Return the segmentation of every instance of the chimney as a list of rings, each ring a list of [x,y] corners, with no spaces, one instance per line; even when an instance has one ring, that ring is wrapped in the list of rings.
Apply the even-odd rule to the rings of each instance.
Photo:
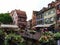
[[[50,2],[48,5],[48,8],[51,8],[52,4]]]

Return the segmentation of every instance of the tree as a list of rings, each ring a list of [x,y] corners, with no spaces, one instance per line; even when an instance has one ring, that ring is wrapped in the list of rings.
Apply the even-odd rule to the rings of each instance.
[[[10,13],[1,13],[0,16],[0,22],[4,24],[9,24],[13,22],[13,21],[10,15],[8,14]]]

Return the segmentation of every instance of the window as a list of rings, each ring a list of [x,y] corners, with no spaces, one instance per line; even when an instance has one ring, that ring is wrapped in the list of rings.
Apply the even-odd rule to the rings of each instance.
[[[49,13],[46,13],[46,17],[48,14]]]
[[[55,12],[53,9],[51,12],[51,14]]]
[[[39,15],[37,15],[37,19],[39,19]]]
[[[59,5],[59,10],[60,8],[60,3]]]
[[[45,19],[45,24],[50,24],[54,22],[54,17],[49,18]]]
[[[60,16],[59,19],[60,21]]]
[[[48,15],[51,14],[51,10],[50,12],[49,10]]]
[[[50,23],[53,23],[54,21],[54,17],[51,17],[50,19]]]
[[[60,9],[60,3],[58,6],[57,4],[57,9]]]
[[[57,20],[60,20],[60,16],[57,16]]]
[[[42,15],[38,16],[41,18],[42,18]]]
[[[39,24],[42,24],[44,22],[41,20],[40,19]]]
[[[48,22],[48,18],[46,19],[45,20],[45,24],[49,23]]]
[[[50,24],[50,18],[48,18],[47,23],[48,24]]]
[[[37,22],[37,26],[39,24],[38,20]]]
[[[37,18],[38,19],[42,18],[42,15],[38,15]]]
[[[58,20],[60,20],[60,17],[58,17]]]
[[[42,24],[44,22],[41,20],[36,22],[38,23],[36,24]]]
[[[49,19],[52,21],[54,21],[54,18],[52,17]]]
[[[49,5],[48,8],[51,8],[51,5]]]
[[[53,10],[52,9],[51,14],[56,12],[54,11],[56,10]]]
[[[51,11],[51,15],[53,12],[54,11]]]

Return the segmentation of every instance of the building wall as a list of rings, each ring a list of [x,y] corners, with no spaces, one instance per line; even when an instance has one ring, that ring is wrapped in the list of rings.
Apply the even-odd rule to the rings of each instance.
[[[36,26],[36,15],[35,11],[33,11],[32,20],[32,27],[35,26]]]
[[[44,23],[47,24],[52,24],[56,23],[56,10],[57,9],[53,8],[51,9],[50,9],[44,12]]]
[[[19,10],[13,10],[13,12],[12,10],[10,14],[13,20],[13,24],[15,24],[19,26],[19,28],[24,29],[26,28],[27,23],[26,19],[27,20],[26,12]]]
[[[40,13],[37,15],[36,16],[36,21],[37,25],[44,24],[44,22],[43,13],[38,12]]]
[[[55,4],[56,8],[56,15],[57,13],[56,17],[57,15],[56,24],[57,24],[56,27],[59,31],[60,30],[60,26],[59,28],[60,22],[60,0],[57,0],[57,3]]]
[[[25,28],[27,24],[26,17],[24,17],[18,16],[18,26],[22,28]]]
[[[12,17],[13,18],[13,22],[16,26],[17,24],[18,17],[16,12],[16,11],[15,11]]]
[[[40,12],[36,15],[36,19],[37,25],[46,24],[52,24],[57,22],[55,22],[56,20],[56,8],[50,8],[52,9],[47,9],[49,10],[42,12],[43,11],[38,11]],[[47,21],[46,22],[46,20],[47,20]]]
[[[32,19],[28,21],[27,22],[27,27],[30,31],[32,28]]]
[[[56,8],[57,20],[60,20],[60,2],[56,3]]]

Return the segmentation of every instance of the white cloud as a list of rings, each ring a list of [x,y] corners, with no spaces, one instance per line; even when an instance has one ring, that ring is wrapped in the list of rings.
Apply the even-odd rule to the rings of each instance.
[[[0,0],[0,13],[2,13],[16,9],[20,9],[21,10],[26,11],[28,19],[28,20],[31,19],[32,15],[32,11],[35,10],[39,10],[43,7],[46,7],[48,3],[49,3],[54,0]]]

